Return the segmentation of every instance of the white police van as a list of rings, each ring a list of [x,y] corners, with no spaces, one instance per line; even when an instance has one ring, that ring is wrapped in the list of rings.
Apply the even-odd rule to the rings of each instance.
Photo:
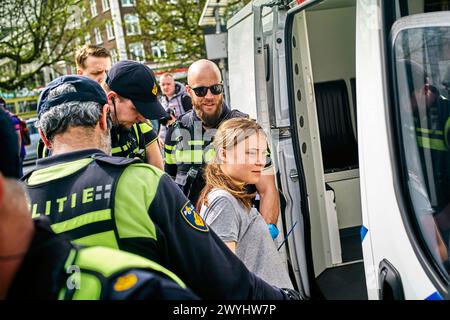
[[[258,119],[270,137],[272,154],[277,172],[282,212],[279,224],[288,236],[286,255],[299,290],[306,296],[314,298],[322,294],[328,299],[448,299],[450,278],[448,255],[450,220],[447,171],[449,167],[447,134],[450,127],[447,114],[450,83],[450,14],[447,1],[433,0],[319,0],[276,1],[257,0],[249,4],[228,21],[228,54],[230,93],[230,105]]]

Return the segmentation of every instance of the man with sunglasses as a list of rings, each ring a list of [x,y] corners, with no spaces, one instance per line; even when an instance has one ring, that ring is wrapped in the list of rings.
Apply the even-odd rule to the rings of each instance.
[[[172,176],[188,198],[195,204],[205,184],[202,173],[205,165],[215,155],[211,143],[216,130],[223,121],[233,118],[250,116],[237,110],[231,110],[224,101],[223,88],[220,71],[216,64],[211,61],[203,59],[195,62],[188,68],[188,84],[185,89],[192,99],[193,109],[178,118],[176,122],[169,126],[165,142],[165,171]],[[264,174],[256,188],[260,197],[260,211],[269,226],[273,239],[277,237],[278,231],[276,227],[279,213],[278,192],[275,185],[274,175],[269,160]]]

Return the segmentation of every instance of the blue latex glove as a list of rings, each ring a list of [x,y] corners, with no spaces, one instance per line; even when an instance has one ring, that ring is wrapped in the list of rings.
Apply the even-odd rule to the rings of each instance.
[[[273,224],[268,224],[268,228],[271,236],[273,238],[271,239],[275,239],[279,234],[279,231],[275,225]]]

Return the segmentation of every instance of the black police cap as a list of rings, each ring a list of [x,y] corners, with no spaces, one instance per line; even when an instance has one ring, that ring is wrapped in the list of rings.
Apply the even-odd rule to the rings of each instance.
[[[152,120],[157,120],[168,117],[168,115],[158,100],[157,93],[158,92],[155,75],[149,67],[135,61],[123,60],[114,64],[107,74],[106,83],[110,89],[114,91],[121,96],[131,100],[138,111],[146,118]]]
[[[103,106],[107,103],[107,99],[106,94],[102,87],[95,81],[85,76],[73,75],[66,76],[62,76],[54,80],[48,84],[41,94],[37,105],[38,118],[41,118],[42,115],[53,107],[64,103],[73,101],[88,102],[95,102]],[[70,84],[74,86],[77,92],[71,92],[65,93],[49,98],[48,96],[49,92],[63,84]]]

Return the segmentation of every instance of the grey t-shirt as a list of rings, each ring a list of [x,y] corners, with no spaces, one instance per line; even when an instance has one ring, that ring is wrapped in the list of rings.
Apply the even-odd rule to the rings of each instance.
[[[251,271],[270,284],[274,285],[281,288],[293,288],[288,273],[287,266],[278,252],[275,244],[270,235],[267,225],[262,217],[255,208],[247,209],[235,198],[225,190],[215,189],[208,194],[208,202],[211,207],[210,211],[203,205],[200,213],[206,222],[223,241],[228,242],[232,241],[236,242],[236,254],[247,267]]]

